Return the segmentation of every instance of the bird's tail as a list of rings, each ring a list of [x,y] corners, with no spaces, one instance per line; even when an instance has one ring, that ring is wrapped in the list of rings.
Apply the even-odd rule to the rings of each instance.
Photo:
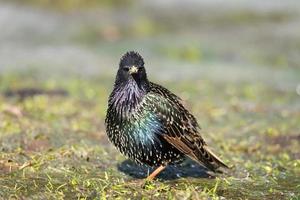
[[[198,160],[199,161],[203,164],[209,169],[215,172],[219,167],[230,168],[217,156],[205,145],[200,148],[197,156]]]

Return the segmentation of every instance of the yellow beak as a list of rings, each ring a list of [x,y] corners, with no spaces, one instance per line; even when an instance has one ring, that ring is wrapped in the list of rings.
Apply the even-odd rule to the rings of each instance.
[[[138,72],[138,68],[137,67],[133,65],[133,67],[132,65],[129,69],[129,74],[133,74]]]

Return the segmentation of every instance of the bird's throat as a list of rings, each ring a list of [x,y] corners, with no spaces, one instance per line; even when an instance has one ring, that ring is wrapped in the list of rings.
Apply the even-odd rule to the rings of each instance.
[[[135,112],[134,111],[140,103],[145,95],[147,91],[140,87],[138,85],[135,80],[131,79],[125,84],[116,86],[114,89],[113,94],[111,100],[111,104],[115,109],[119,116],[123,118],[125,117],[129,117],[131,113]]]

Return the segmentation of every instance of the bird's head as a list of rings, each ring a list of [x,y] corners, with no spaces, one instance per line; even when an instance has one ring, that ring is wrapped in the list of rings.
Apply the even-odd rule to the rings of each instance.
[[[133,51],[129,51],[123,55],[120,61],[119,68],[117,76],[117,83],[127,83],[130,81],[135,81],[136,84],[140,87],[142,87],[148,84],[147,76],[146,71],[144,65],[144,61],[142,57],[138,53]]]

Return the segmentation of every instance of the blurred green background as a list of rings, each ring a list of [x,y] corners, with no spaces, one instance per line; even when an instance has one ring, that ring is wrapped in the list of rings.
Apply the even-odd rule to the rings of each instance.
[[[95,199],[142,199],[184,199],[298,199],[300,188],[300,55],[300,2],[295,0],[280,1],[214,0],[161,1],[113,0],[0,0],[0,183],[0,199]],[[177,167],[172,167],[162,174],[159,180],[141,188],[138,182],[147,175],[148,169],[129,162],[113,148],[106,138],[104,121],[108,96],[112,88],[120,57],[128,50],[136,50],[144,57],[149,79],[165,86],[182,98],[198,119],[203,131],[203,136],[215,152],[234,168],[224,174],[209,178],[203,175],[203,169],[189,162]]]

